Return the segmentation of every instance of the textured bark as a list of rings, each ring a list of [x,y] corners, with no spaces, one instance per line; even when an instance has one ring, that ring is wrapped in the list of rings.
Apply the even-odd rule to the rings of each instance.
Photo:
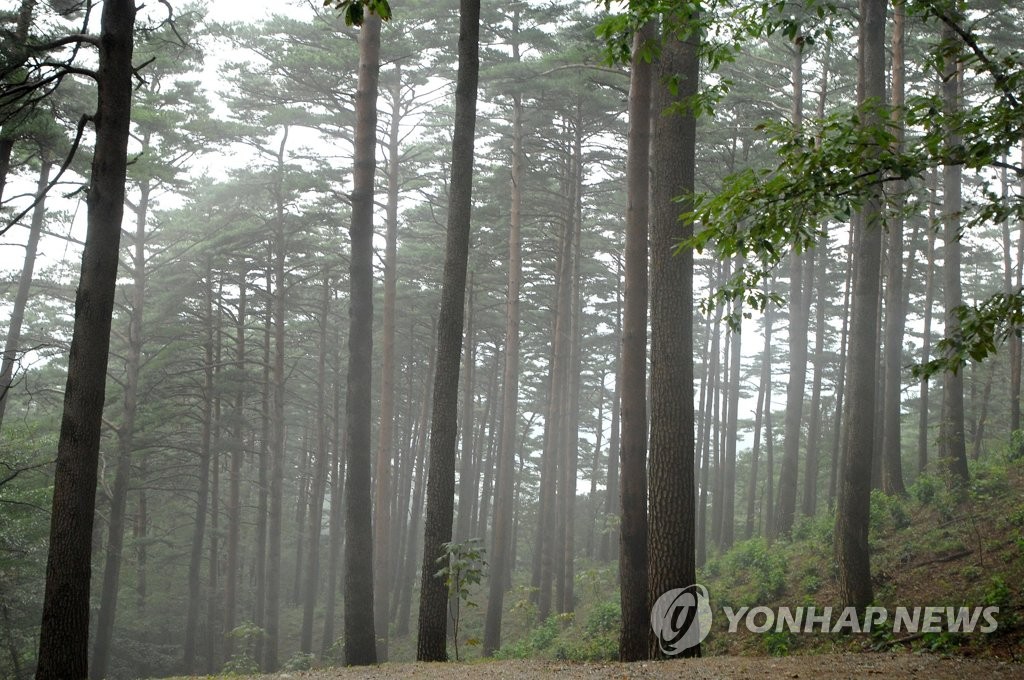
[[[367,511],[371,504],[372,346],[373,340],[373,215],[377,112],[376,108],[380,59],[380,18],[371,14],[360,29],[359,42],[360,51],[357,89],[351,226],[350,289],[350,321],[346,408],[348,461],[345,483],[346,533],[344,592],[344,652],[346,665],[363,665],[377,663],[374,617],[373,535],[370,515]]]
[[[138,402],[143,343],[142,326],[145,301],[146,272],[145,231],[150,192],[150,185],[144,181],[141,187],[140,197],[136,209],[136,225],[132,255],[132,278],[131,308],[129,314],[128,343],[125,365],[122,421],[116,432],[118,455],[108,514],[107,546],[101,591],[100,606],[95,631],[90,678],[100,680],[107,675],[118,596],[125,529],[127,521],[127,502],[131,472],[131,458],[134,447],[135,424]],[[144,141],[144,149],[148,147],[148,136]]]
[[[619,579],[622,620],[619,643],[619,658],[623,661],[646,659],[649,654],[649,613],[647,601],[648,576],[647,557],[648,530],[647,515],[647,437],[646,373],[648,283],[648,202],[651,111],[652,67],[640,54],[642,47],[656,37],[656,27],[649,23],[638,31],[634,40],[629,101],[629,123],[627,161],[627,201],[625,255],[625,283],[622,346],[621,446]]]
[[[696,114],[690,109],[670,111],[671,106],[685,105],[697,93],[699,82],[699,35],[688,30],[685,41],[675,37],[681,29],[670,22],[692,22],[695,18],[690,12],[666,19],[665,39],[655,64],[652,109],[654,114],[652,159],[650,251],[651,333],[651,406],[648,551],[649,555],[648,608],[669,589],[689,587],[695,583],[695,510],[693,385],[693,252],[687,248],[673,256],[675,246],[693,234],[693,223],[678,218],[692,209],[695,176]],[[660,654],[659,642],[648,635],[651,655]],[[700,656],[700,645],[683,650],[682,656]],[[667,81],[678,76],[678,91],[671,92]],[[738,351],[733,354],[738,369]]]
[[[36,192],[36,204],[33,210],[28,238],[25,248],[25,256],[12,309],[0,367],[0,431],[13,384],[14,370],[21,351],[21,335],[25,311],[30,293],[39,241],[45,215],[45,189],[49,180],[49,175],[52,165],[48,160],[44,160],[41,166]]]
[[[438,353],[433,395],[433,413],[430,435],[430,448],[417,648],[417,661],[442,661],[447,659],[446,642],[447,589],[443,579],[436,576],[443,544],[451,539],[454,498],[454,472],[457,423],[459,361],[461,353],[472,200],[473,154],[479,60],[480,0],[460,0],[459,64],[456,85],[446,249],[438,330]]]
[[[850,324],[849,375],[847,383],[848,400],[844,412],[844,441],[838,491],[835,530],[835,540],[839,593],[842,604],[863,609],[873,600],[868,541],[872,450],[874,446],[875,409],[871,406],[874,397],[877,354],[879,288],[881,273],[882,203],[881,192],[877,188],[856,217],[853,257],[853,301]],[[877,107],[885,98],[885,26],[886,0],[860,0],[860,11],[858,103],[869,105],[860,112],[861,124],[870,130],[884,121]],[[876,156],[882,152],[880,148],[870,148],[865,151]]]
[[[99,52],[97,113],[94,117],[96,132],[88,198],[87,232],[75,305],[75,317],[54,476],[50,534],[36,679],[78,680],[87,677],[89,630],[89,603],[93,525],[103,407],[124,198],[131,105],[135,4],[129,0],[109,0],[103,4]]]
[[[523,149],[522,103],[520,95],[514,95],[512,117],[512,162],[510,182],[510,213],[507,274],[505,347],[502,380],[502,410],[495,483],[495,506],[491,550],[491,573],[488,586],[488,599],[483,646],[484,656],[491,656],[501,645],[501,625],[505,588],[503,574],[511,568],[511,538],[514,512],[513,491],[515,456],[514,448],[518,423],[518,408],[520,345],[520,296],[522,277],[521,211],[522,207]],[[514,34],[518,24],[518,10],[514,14]],[[484,524],[487,518],[481,513],[480,524]],[[518,44],[514,42],[513,49],[518,53]]]

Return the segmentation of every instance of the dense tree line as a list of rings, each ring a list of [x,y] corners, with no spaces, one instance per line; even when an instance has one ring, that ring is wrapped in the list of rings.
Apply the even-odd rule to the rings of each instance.
[[[12,677],[109,678],[379,662],[389,658],[448,659],[466,601],[458,579],[478,569],[482,654],[493,655],[510,641],[502,626],[524,605],[534,625],[575,612],[580,574],[592,565],[615,565],[619,585],[620,659],[660,656],[648,617],[661,592],[694,584],[708,558],[756,536],[783,546],[805,517],[833,518],[839,599],[862,608],[873,600],[868,539],[871,489],[899,495],[922,473],[943,474],[951,489],[964,488],[969,464],[1020,428],[1022,207],[1020,58],[1010,44],[1018,12],[999,2],[963,9],[939,0],[784,3],[634,3],[624,15],[569,3],[410,3],[346,0],[227,25],[208,20],[201,5],[89,2],[72,6],[23,0],[0,9],[0,192],[4,222],[3,308],[9,317],[0,376],[0,670]]]

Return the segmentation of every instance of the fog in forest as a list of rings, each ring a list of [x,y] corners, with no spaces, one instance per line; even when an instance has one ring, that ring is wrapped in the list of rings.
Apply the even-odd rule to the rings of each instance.
[[[1020,7],[992,0],[726,0],[720,3],[421,0],[252,1],[0,0],[0,678],[80,680],[317,672],[389,662],[489,660],[498,676],[586,672],[582,663],[666,660],[665,673],[768,678],[742,665],[761,656],[791,656],[784,672],[848,678],[866,674],[1013,677],[1024,660],[1024,448],[1020,401],[1024,291],[1024,56],[1019,48]],[[594,671],[616,678],[642,667],[610,665]]]

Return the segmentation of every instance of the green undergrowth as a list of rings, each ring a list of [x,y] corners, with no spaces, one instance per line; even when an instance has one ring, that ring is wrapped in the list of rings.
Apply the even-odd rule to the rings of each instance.
[[[999,606],[998,629],[992,633],[892,633],[891,625],[878,628],[872,633],[792,633],[786,628],[753,634],[741,622],[736,633],[729,633],[722,607],[814,607],[839,606],[833,545],[834,513],[824,510],[814,517],[797,520],[791,537],[770,544],[761,537],[743,541],[727,552],[712,556],[698,573],[698,580],[709,589],[715,620],[703,650],[707,654],[779,655],[865,650],[906,650],[1024,660],[1024,455],[1016,438],[1002,451],[969,464],[970,482],[960,489],[942,474],[922,474],[903,495],[889,496],[877,490],[872,492],[870,543],[875,604],[892,612],[899,606],[972,607]]]

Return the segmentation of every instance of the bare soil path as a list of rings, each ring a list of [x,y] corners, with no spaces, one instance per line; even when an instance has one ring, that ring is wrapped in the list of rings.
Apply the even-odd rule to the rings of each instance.
[[[347,668],[285,673],[267,676],[253,676],[253,680],[395,680],[407,678],[430,680],[472,680],[554,678],[560,680],[612,680],[688,678],[705,680],[759,678],[775,680],[794,678],[805,678],[815,680],[847,678],[917,678],[931,680],[974,678],[1024,680],[1024,664],[993,660],[906,653],[864,653],[768,657],[724,656],[689,660],[681,659],[661,662],[619,663],[580,663],[518,660],[456,664],[395,663],[366,668]]]

